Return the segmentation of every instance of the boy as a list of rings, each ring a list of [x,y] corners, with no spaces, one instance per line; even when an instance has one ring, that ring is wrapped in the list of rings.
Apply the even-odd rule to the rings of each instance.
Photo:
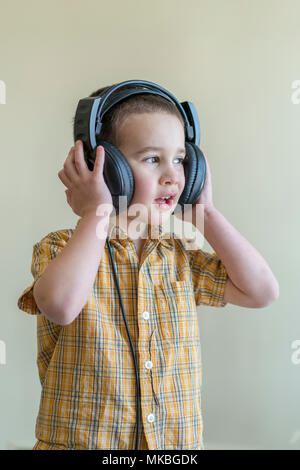
[[[109,141],[121,150],[131,166],[135,183],[134,196],[129,208],[114,217],[112,199],[103,177],[105,154],[102,146],[98,146],[94,168],[91,172],[85,163],[81,141],[77,141],[70,151],[59,177],[66,188],[67,201],[76,215],[81,216],[76,228],[51,232],[33,247],[32,273],[35,281],[23,293],[18,301],[19,308],[37,316],[38,348],[38,365],[42,389],[36,432],[37,441],[33,449],[134,449],[136,428],[136,391],[134,365],[110,262],[106,236],[111,244],[125,312],[138,363],[141,395],[141,424],[138,449],[204,449],[201,407],[201,356],[196,307],[201,304],[223,307],[228,303],[253,308],[265,307],[278,298],[278,284],[266,261],[245,238],[236,231],[213,205],[211,179],[208,161],[206,184],[197,202],[192,209],[192,221],[196,223],[199,208],[204,208],[204,235],[216,253],[206,253],[183,238],[175,238],[173,232],[163,236],[162,225],[171,215],[183,190],[185,182],[183,163],[185,148],[185,137],[182,119],[177,109],[163,98],[149,94],[133,96],[111,108],[101,131],[100,138]],[[170,194],[174,195],[170,205],[158,203],[157,199]],[[136,204],[144,208],[137,218],[131,210]],[[136,220],[143,231],[137,235]],[[102,88],[90,96],[98,96]],[[107,211],[98,211],[105,206]]]

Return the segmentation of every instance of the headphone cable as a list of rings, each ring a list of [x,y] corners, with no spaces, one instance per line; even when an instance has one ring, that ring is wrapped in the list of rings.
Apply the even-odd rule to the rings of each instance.
[[[123,306],[119,285],[115,269],[115,267],[112,255],[111,246],[108,237],[106,238],[112,264],[114,276],[117,287],[121,305],[121,307],[126,328],[129,339],[132,352],[134,361],[135,369],[136,380],[137,392],[137,402],[136,406],[137,412],[137,424],[136,443],[135,450],[138,450],[139,431],[140,415],[140,389],[138,369],[137,367],[135,353],[133,347],[131,338],[126,319]]]

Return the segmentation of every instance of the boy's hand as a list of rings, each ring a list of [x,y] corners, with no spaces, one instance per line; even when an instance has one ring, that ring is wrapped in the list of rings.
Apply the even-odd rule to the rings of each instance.
[[[197,201],[193,204],[192,209],[187,210],[178,212],[178,216],[176,213],[174,215],[181,220],[183,219],[188,222],[190,222],[196,225],[197,217],[196,217],[198,208],[200,211],[202,206],[203,206],[204,211],[214,208],[212,197],[212,191],[211,174],[209,164],[207,159],[203,153],[206,163],[206,178],[204,186],[202,191]],[[201,212],[200,215],[201,217]]]
[[[111,194],[104,180],[103,174],[103,170],[105,158],[105,152],[103,147],[97,146],[96,158],[93,171],[90,171],[84,159],[83,146],[82,140],[76,140],[75,147],[71,147],[70,151],[64,164],[64,168],[57,174],[64,185],[68,188],[65,192],[67,197],[67,201],[75,214],[81,217],[90,212],[96,213],[97,207],[101,204],[110,204],[113,211],[113,203]]]
[[[205,184],[199,198],[198,199],[195,204],[200,204],[204,205],[204,210],[209,208],[214,207],[214,206],[212,198],[212,189],[211,174],[209,164],[207,159],[205,155],[203,153],[206,163],[206,177]]]

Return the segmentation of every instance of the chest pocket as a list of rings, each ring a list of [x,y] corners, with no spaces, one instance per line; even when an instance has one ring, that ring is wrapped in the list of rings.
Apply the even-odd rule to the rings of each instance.
[[[175,281],[173,282],[154,285],[155,306],[157,313],[157,322],[159,326],[158,332],[163,340],[169,341],[175,338],[188,341],[193,337],[198,337],[198,326],[197,313],[193,289],[193,287],[189,281]]]

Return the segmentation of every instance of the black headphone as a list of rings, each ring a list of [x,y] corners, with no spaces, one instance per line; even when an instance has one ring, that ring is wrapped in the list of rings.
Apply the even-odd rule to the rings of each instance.
[[[111,193],[116,215],[119,211],[119,196],[126,196],[127,206],[129,206],[134,194],[134,179],[131,168],[126,158],[116,146],[104,140],[99,139],[103,117],[108,110],[118,103],[133,95],[148,93],[161,96],[174,104],[182,115],[184,121],[186,157],[184,162],[185,186],[178,203],[182,207],[186,204],[194,204],[198,199],[205,184],[206,172],[206,163],[202,152],[199,147],[200,139],[200,127],[197,112],[193,104],[187,101],[180,103],[169,91],[154,83],[141,80],[128,80],[112,86],[103,92],[97,97],[88,97],[80,100],[77,107],[74,124],[74,141],[82,139],[85,159],[88,167],[92,172],[96,156],[96,149],[98,145],[103,145],[105,152],[105,159],[103,171],[104,179]],[[126,85],[132,85],[132,89],[128,88],[122,89]]]
[[[103,145],[105,152],[105,160],[103,170],[104,179],[112,195],[113,204],[117,215],[119,211],[119,196],[127,196],[127,207],[129,206],[134,194],[134,178],[131,168],[122,152],[112,144],[104,140],[99,139],[104,114],[115,105],[132,95],[149,93],[163,97],[174,104],[182,115],[184,121],[186,157],[184,162],[185,186],[178,203],[182,208],[186,204],[194,204],[199,197],[204,186],[206,177],[206,164],[204,156],[199,147],[200,137],[200,127],[197,113],[193,104],[187,101],[180,103],[169,91],[154,83],[141,80],[130,80],[111,86],[97,97],[88,97],[80,100],[77,107],[74,123],[74,141],[79,140],[83,141],[84,156],[88,167],[92,172],[96,156],[96,149],[98,145]],[[135,449],[138,449],[139,429],[141,412],[140,405],[140,388],[139,377],[135,354],[125,315],[110,243],[107,236],[107,243],[109,250],[115,282],[117,286],[124,320],[134,359],[137,390],[137,421],[136,444]],[[132,88],[121,89],[128,85],[132,85]]]

